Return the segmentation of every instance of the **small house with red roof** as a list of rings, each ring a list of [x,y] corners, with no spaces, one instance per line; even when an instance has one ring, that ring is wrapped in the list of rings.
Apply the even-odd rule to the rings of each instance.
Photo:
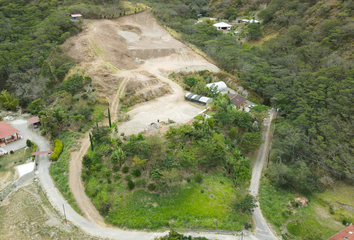
[[[328,239],[329,240],[354,240],[354,225],[352,224],[350,224],[350,225],[341,231],[337,233]]]
[[[40,124],[40,121],[38,116],[35,116],[35,117],[28,119],[29,124],[33,127],[36,128],[38,128]]]
[[[17,134],[21,131],[9,125],[4,122],[0,122],[0,147],[6,146],[9,143],[17,140],[23,138]]]

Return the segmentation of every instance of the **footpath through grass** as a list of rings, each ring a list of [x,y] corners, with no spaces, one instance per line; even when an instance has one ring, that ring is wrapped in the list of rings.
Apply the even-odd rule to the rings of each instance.
[[[69,167],[70,153],[69,151],[73,144],[76,143],[75,138],[81,135],[80,134],[66,131],[61,133],[60,139],[63,144],[63,151],[59,158],[57,162],[53,163],[50,167],[49,171],[51,176],[55,183],[55,185],[63,196],[68,202],[75,211],[82,215],[82,212],[78,206],[75,199],[70,190],[69,183]]]
[[[235,211],[233,205],[240,195],[230,179],[222,176],[222,173],[212,173],[204,175],[204,183],[198,184],[193,181],[184,183],[174,187],[171,191],[160,195],[155,193],[150,193],[142,189],[130,193],[126,191],[111,197],[117,198],[115,209],[106,220],[114,225],[121,227],[140,229],[146,228],[151,229],[157,229],[163,227],[206,229],[241,230],[246,222],[252,221],[247,214],[240,214]]]
[[[292,238],[312,239],[317,240],[323,239],[325,240],[346,227],[343,223],[350,222],[354,222],[354,192],[352,187],[338,181],[332,189],[324,192],[315,193],[311,196],[307,196],[309,200],[308,207],[294,207],[289,204],[294,201],[295,198],[304,197],[291,190],[280,189],[272,186],[269,180],[263,177],[261,181],[259,192],[259,201],[262,212],[267,221],[271,223],[278,233],[285,230],[289,232]]]

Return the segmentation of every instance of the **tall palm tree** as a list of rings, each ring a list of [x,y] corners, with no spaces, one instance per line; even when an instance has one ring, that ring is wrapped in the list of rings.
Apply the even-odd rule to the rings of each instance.
[[[17,98],[15,98],[14,93],[8,94],[7,90],[3,90],[1,93],[0,98],[0,103],[3,107],[11,109],[12,111],[16,110],[16,106],[17,107],[19,103],[19,99]]]

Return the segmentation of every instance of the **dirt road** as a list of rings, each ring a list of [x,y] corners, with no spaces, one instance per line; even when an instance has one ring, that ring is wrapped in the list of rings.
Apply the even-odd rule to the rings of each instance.
[[[265,126],[262,139],[264,141],[260,147],[255,165],[253,169],[251,182],[250,189],[251,194],[255,196],[258,194],[259,184],[262,171],[263,167],[267,154],[267,149],[269,145],[269,136],[270,126],[275,113],[273,108],[268,116],[270,117],[265,120],[264,125]],[[267,225],[263,217],[259,207],[258,207],[254,209],[253,216],[256,226],[256,237],[263,240],[275,240],[277,239]],[[258,205],[259,206],[259,202]]]
[[[158,119],[167,122],[168,118],[173,120],[177,123],[185,123],[197,115],[201,110],[185,101],[183,89],[176,83],[166,77],[172,72],[203,70],[220,71],[215,65],[211,64],[182,43],[173,38],[165,29],[158,25],[149,11],[112,20],[97,20],[87,22],[85,30],[77,36],[70,39],[64,44],[63,49],[69,53],[78,63],[78,69],[84,70],[93,80],[92,85],[96,86],[98,94],[109,102],[111,110],[112,121],[116,121],[119,108],[119,99],[124,96],[125,87],[129,84],[140,82],[146,87],[140,91],[153,93],[164,84],[168,84],[171,94],[143,103],[128,113],[131,117],[130,121],[122,123],[119,127],[119,132],[124,132],[128,135],[143,131],[146,126]],[[69,186],[76,200],[86,219],[100,226],[106,226],[103,219],[87,196],[81,180],[82,158],[86,153],[89,147],[89,139],[87,133],[80,143],[80,150],[72,153],[69,168]],[[149,79],[153,79],[153,84],[145,84]]]

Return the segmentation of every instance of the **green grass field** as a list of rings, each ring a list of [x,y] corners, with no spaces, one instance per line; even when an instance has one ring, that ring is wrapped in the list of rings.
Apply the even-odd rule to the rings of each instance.
[[[333,189],[322,192],[315,193],[308,197],[309,203],[308,207],[301,207],[295,208],[290,206],[289,202],[294,201],[295,198],[304,196],[293,191],[280,189],[275,187],[270,184],[269,180],[263,177],[259,191],[259,200],[262,212],[267,221],[271,223],[278,233],[286,227],[293,238],[312,239],[328,239],[328,238],[346,227],[343,223],[343,220],[350,222],[354,222],[354,194],[353,187],[340,182],[336,182]]]
[[[106,219],[109,223],[122,227],[141,229],[156,229],[164,227],[208,229],[241,230],[246,222],[252,222],[250,216],[237,213],[233,208],[234,201],[241,195],[229,179],[217,173],[204,174],[204,180],[202,184],[198,184],[193,181],[175,186],[171,191],[160,195],[154,193],[150,193],[142,189],[129,193],[125,191],[126,195],[122,194],[117,194],[112,197],[117,199],[113,210]],[[203,194],[200,190],[204,190]],[[224,182],[221,185],[220,181]]]
[[[15,167],[19,165],[24,164],[29,157],[31,156],[32,150],[33,149],[29,149],[25,150],[25,148],[21,148],[23,149],[16,150],[13,154],[10,154],[0,157],[0,161],[1,165],[0,170],[0,180],[3,180],[4,178],[8,179],[12,179],[13,176],[15,172]],[[18,162],[21,160],[23,162]]]

